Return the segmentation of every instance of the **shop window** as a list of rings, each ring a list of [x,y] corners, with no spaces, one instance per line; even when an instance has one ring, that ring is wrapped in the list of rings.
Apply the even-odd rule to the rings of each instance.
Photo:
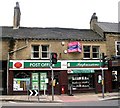
[[[14,72],[13,85],[13,91],[27,91],[30,87],[30,73],[24,72]]]
[[[69,84],[72,84],[73,90],[77,90],[86,89],[93,89],[94,87],[94,74],[90,74],[82,73],[80,74],[75,74],[71,76],[70,76],[68,80],[69,80]]]
[[[117,81],[117,71],[112,71],[112,81]]]
[[[83,46],[84,54],[84,58],[90,58],[90,46]]]
[[[31,58],[34,59],[49,59],[49,45],[32,45],[31,49],[32,48],[31,54]]]
[[[99,58],[99,46],[92,46],[92,57],[95,58]]]
[[[118,56],[119,55],[120,57],[120,42],[116,42],[116,55]]]

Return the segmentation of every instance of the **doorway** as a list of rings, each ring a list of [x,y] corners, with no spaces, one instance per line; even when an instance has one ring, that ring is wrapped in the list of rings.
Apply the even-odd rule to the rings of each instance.
[[[119,77],[118,72],[119,71],[112,71],[112,87],[113,91],[118,91],[119,89],[119,82],[118,77],[119,79],[118,75]]]

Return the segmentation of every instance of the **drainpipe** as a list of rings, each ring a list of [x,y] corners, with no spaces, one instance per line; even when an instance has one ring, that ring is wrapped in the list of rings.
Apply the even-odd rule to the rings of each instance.
[[[8,85],[9,77],[9,59],[10,61],[9,55],[20,50],[25,49],[28,45],[28,41],[27,39],[25,43],[26,45],[13,51],[8,52],[7,59],[7,95],[8,93],[8,89],[9,89]]]

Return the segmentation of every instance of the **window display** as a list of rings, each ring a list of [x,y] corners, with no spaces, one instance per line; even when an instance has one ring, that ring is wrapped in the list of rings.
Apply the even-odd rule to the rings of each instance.
[[[27,91],[29,89],[30,85],[30,78],[14,78],[13,81],[13,91]]]
[[[77,75],[72,75],[71,78],[72,82],[72,86],[73,90],[78,90],[84,88],[89,88],[87,89],[94,88],[94,83],[93,74],[75,74]]]
[[[38,89],[38,82],[39,84],[38,80],[39,82],[38,77],[38,73],[32,73],[32,88],[33,90]]]
[[[47,78],[47,73],[40,73],[40,90],[46,90],[47,88],[46,80]]]
[[[13,85],[13,91],[27,91],[30,87],[30,73],[26,72],[14,72]]]

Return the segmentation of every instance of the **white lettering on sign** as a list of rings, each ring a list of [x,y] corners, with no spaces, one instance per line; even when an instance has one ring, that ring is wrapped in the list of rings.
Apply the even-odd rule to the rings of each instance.
[[[51,65],[48,63],[30,63],[30,67],[49,67]]]
[[[41,63],[41,67],[49,67],[49,63]]]

